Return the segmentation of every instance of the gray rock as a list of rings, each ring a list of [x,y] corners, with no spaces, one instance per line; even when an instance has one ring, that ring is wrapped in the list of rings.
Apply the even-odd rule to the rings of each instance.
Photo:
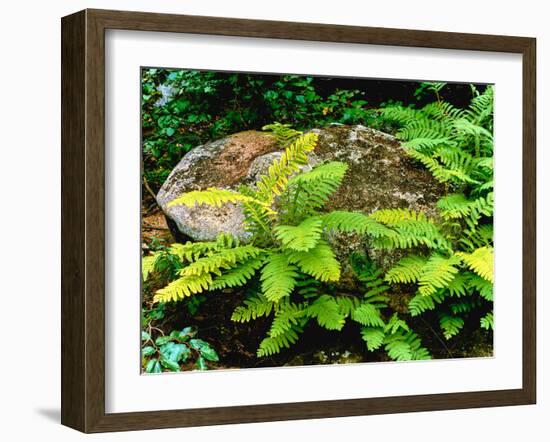
[[[391,135],[359,125],[355,126],[332,125],[321,129],[313,129],[320,137],[309,167],[323,161],[337,160],[348,164],[348,171],[339,190],[327,204],[326,210],[342,210],[361,211],[368,214],[382,208],[409,208],[435,215],[435,203],[444,193],[444,187],[433,178],[430,172],[417,165],[408,157],[398,141]],[[167,207],[167,203],[184,192],[212,187],[235,189],[240,184],[254,182],[280,153],[272,137],[262,132],[247,131],[197,147],[188,153],[173,170],[158,194],[157,200],[167,216],[185,237],[195,240],[210,240],[225,231],[246,240],[246,235],[242,226],[243,216],[239,205],[229,205],[220,209],[203,206],[190,208],[183,206]],[[342,279],[342,284],[346,285],[346,279],[352,280],[345,256],[354,251],[365,251],[385,269],[394,262],[397,256],[395,252],[381,252],[372,250],[367,239],[358,236],[337,234],[331,237],[330,241],[344,264]]]

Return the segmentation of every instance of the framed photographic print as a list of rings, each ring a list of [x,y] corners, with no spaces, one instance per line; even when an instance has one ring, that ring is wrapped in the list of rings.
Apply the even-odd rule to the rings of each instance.
[[[536,255],[535,220],[535,40],[531,38],[96,10],[85,10],[62,19],[62,423],[85,432],[113,431],[481,407],[534,404],[536,395],[535,306]]]

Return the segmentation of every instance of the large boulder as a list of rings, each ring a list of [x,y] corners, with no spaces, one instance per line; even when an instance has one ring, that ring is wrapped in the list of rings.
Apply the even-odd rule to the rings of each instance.
[[[391,135],[360,125],[354,126],[332,125],[324,128],[312,130],[319,135],[318,144],[311,158],[312,165],[319,162],[335,160],[347,163],[349,167],[339,191],[335,193],[327,205],[327,211],[335,209],[361,211],[368,214],[382,208],[408,208],[434,215],[436,201],[443,195],[444,189],[433,177],[430,172],[416,164],[409,158],[397,139]],[[157,195],[157,200],[168,218],[175,225],[179,239],[208,240],[215,238],[220,232],[227,232],[244,239],[245,235],[242,224],[243,216],[240,206],[230,205],[220,208],[201,206],[190,208],[183,206],[168,207],[167,203],[184,192],[215,187],[234,189],[240,184],[254,182],[258,175],[265,172],[272,160],[280,154],[280,149],[269,134],[253,131],[246,131],[196,147],[187,154],[173,170]],[[385,268],[395,260],[396,254],[370,250],[368,240],[339,236],[330,240],[340,257],[356,250],[367,252]]]

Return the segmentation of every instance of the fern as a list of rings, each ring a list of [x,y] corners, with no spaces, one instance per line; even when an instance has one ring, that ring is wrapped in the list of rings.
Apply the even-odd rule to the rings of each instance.
[[[296,251],[307,251],[315,247],[321,237],[322,231],[322,219],[315,217],[309,217],[297,226],[286,226],[284,225],[276,226],[274,230],[276,238],[281,242],[284,248]]]
[[[307,315],[316,319],[319,325],[329,330],[341,330],[345,323],[346,316],[342,311],[341,305],[332,296],[326,295],[322,295],[309,305],[307,309]]]
[[[426,259],[422,257],[414,255],[410,255],[398,261],[398,263],[387,272],[385,277],[386,281],[393,283],[414,283],[419,281],[421,277],[423,269],[426,263]]]
[[[211,290],[226,289],[224,288],[243,286],[254,276],[256,272],[265,262],[261,259],[254,258],[243,262],[234,267],[212,281],[209,288]]]
[[[493,314],[494,313],[490,312],[480,319],[480,326],[485,329],[488,330],[493,330],[494,328],[494,321]]]
[[[300,327],[296,325],[291,327],[283,333],[275,337],[271,336],[264,338],[261,342],[259,347],[257,351],[257,356],[260,357],[270,356],[274,354],[278,353],[285,348],[289,348],[293,344],[299,339],[299,334],[303,331]]]
[[[289,262],[297,265],[302,272],[312,276],[318,280],[323,282],[338,281],[340,278],[340,265],[328,243],[321,239],[316,246],[306,252],[293,252],[288,255]]]
[[[484,279],[492,283],[494,280],[494,264],[493,249],[490,247],[481,247],[470,253],[458,252],[457,255],[461,257],[465,261],[469,268]]]
[[[287,255],[283,254],[272,254],[268,257],[267,264],[261,269],[262,292],[269,301],[277,302],[283,298],[289,296],[295,287],[298,275],[297,268],[294,264],[290,263]]]
[[[192,275],[184,276],[170,283],[165,287],[158,290],[154,296],[154,302],[163,302],[163,303],[182,300],[183,298],[207,291],[212,281],[212,276],[208,273],[198,275]]]
[[[444,336],[447,340],[458,334],[464,325],[464,320],[460,317],[451,315],[443,314],[440,318],[440,326],[443,331]]]
[[[273,310],[275,304],[271,301],[267,300],[262,294],[257,295],[245,300],[243,305],[236,307],[231,317],[231,320],[237,322],[248,322],[264,316],[269,316]]]

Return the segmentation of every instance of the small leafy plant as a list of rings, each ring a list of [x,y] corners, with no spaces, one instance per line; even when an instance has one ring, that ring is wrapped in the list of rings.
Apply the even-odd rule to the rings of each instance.
[[[145,373],[160,373],[164,371],[178,372],[183,370],[183,364],[189,364],[189,362],[195,361],[195,367],[199,370],[208,370],[208,362],[217,362],[219,359],[217,353],[206,341],[196,338],[197,331],[191,327],[186,327],[181,330],[174,330],[168,335],[161,335],[154,339],[148,331],[142,331],[142,346],[141,350],[142,362],[142,367]]]

